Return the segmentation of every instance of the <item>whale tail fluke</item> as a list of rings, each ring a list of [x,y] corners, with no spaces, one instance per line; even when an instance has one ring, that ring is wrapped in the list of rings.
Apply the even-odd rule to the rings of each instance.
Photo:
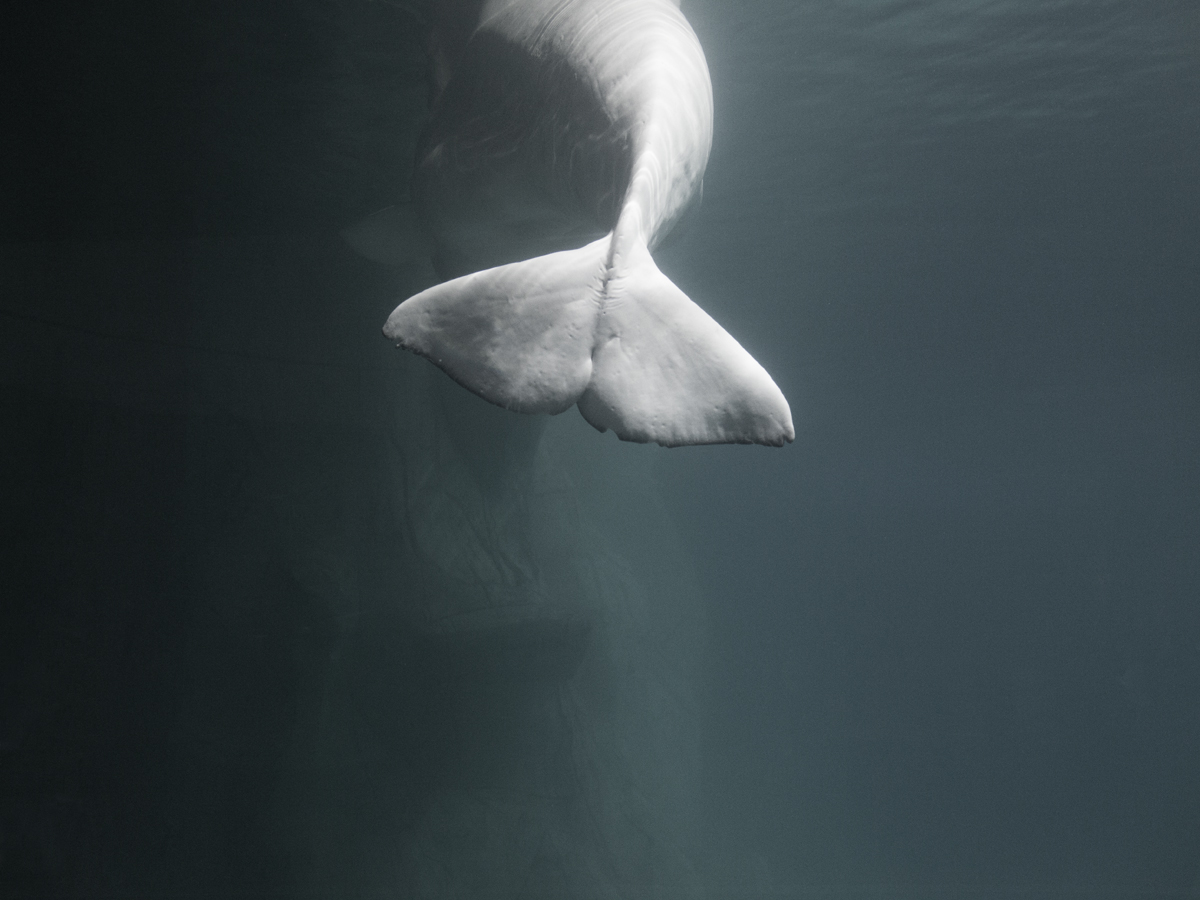
[[[469,390],[497,405],[527,413],[559,413],[577,403],[585,419],[600,431],[611,429],[623,440],[674,446],[719,443],[757,443],[778,446],[795,438],[787,400],[763,368],[726,332],[657,268],[643,242],[635,242],[627,254],[613,256],[611,235],[587,246],[477,272],[439,284],[406,300],[389,317],[383,333],[401,346],[428,358]]]

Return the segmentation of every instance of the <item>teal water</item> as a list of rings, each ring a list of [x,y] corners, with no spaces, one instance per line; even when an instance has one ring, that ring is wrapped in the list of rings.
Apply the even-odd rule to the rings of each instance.
[[[683,2],[712,69],[717,126],[700,214],[659,265],[761,361],[790,399],[798,431],[793,446],[656,449],[596,435],[573,411],[541,424],[488,407],[378,337],[395,302],[435,278],[422,262],[391,270],[354,257],[336,231],[402,195],[427,100],[421,25],[402,4],[306,0],[291,5],[83,4],[13,13],[0,53],[10,100],[0,207],[0,528],[4,549],[0,654],[0,895],[19,897],[1195,897],[1200,890],[1200,312],[1200,12],[1189,2]]]
[[[719,129],[706,189],[705,229],[678,264],[679,282],[711,298],[733,333],[752,345],[794,402],[798,451],[738,465],[731,451],[690,455],[667,477],[695,540],[708,549],[699,566],[715,589],[707,783],[714,840],[761,857],[775,884],[911,883],[987,887],[1001,896],[1072,889],[1191,895],[1198,874],[1193,758],[1197,740],[1197,399],[1197,141],[1200,125],[1196,10],[1184,4],[937,2],[709,6],[695,13],[715,74]]]

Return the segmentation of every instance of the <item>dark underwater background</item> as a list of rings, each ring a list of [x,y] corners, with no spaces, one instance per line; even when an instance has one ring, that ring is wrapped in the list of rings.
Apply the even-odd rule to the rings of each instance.
[[[1184,0],[966,0],[815,2],[683,0],[712,69],[717,127],[700,216],[658,262],[771,372],[793,406],[798,439],[788,447],[649,448],[595,433],[573,411],[541,424],[487,406],[378,335],[392,306],[436,278],[422,261],[390,269],[353,255],[337,232],[404,194],[428,98],[422,26],[413,8],[380,0],[118,3],[15,4],[0,15],[4,97],[0,156],[0,897],[713,897],[1200,897],[1200,6]]]

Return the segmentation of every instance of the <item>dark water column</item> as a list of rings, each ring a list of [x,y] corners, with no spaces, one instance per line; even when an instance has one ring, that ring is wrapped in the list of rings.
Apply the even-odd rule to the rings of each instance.
[[[189,378],[188,499],[197,521],[190,556],[192,689],[180,714],[181,794],[205,800],[190,813],[185,870],[221,889],[285,886],[301,896],[351,890],[367,896],[614,896],[653,888],[668,897],[697,895],[692,852],[699,717],[692,692],[703,639],[703,599],[647,471],[656,450],[605,440],[573,414],[551,421],[509,414],[474,398],[421,359],[398,353],[375,336],[379,310],[428,274],[394,272],[353,258],[334,240],[275,238],[196,243],[190,271],[196,302]]]
[[[476,400],[426,363],[388,347],[379,329],[396,302],[430,283],[428,267],[387,269],[357,258],[338,239],[338,228],[400,195],[425,101],[420,43],[411,21],[392,4],[312,2],[279,6],[65,5],[53,19],[13,25],[26,51],[3,56],[38,93],[22,93],[12,202],[0,210],[0,595],[0,894],[18,896],[626,896],[697,896],[691,835],[698,743],[692,673],[701,658],[704,616],[701,595],[646,470],[655,451],[596,434],[572,412],[552,421],[518,417]]]
[[[381,337],[370,302],[392,286],[372,281],[334,235],[205,239],[194,243],[189,276],[197,310],[190,323],[187,459],[193,534],[189,544],[188,584],[192,607],[187,650],[194,676],[178,720],[181,794],[204,800],[191,808],[188,821],[196,839],[185,842],[182,869],[220,889],[308,891],[315,799],[327,782],[319,739],[329,708],[330,679],[360,620],[378,608],[403,604],[402,545],[389,479],[383,390],[394,363]],[[408,797],[394,797],[397,815],[407,814]]]
[[[599,436],[573,414],[549,422],[512,415],[471,397],[423,361],[396,352],[378,337],[378,323],[409,277],[361,262],[329,235],[29,245],[6,249],[4,276],[25,285],[30,318],[6,328],[5,410],[6,592],[15,602],[5,635],[4,883],[29,893],[285,891],[297,896],[352,890],[379,896],[561,896],[566,890],[607,897],[656,887],[665,896],[695,896],[697,888],[690,851],[698,741],[693,679],[703,641],[703,599],[647,472],[655,451]]]
[[[186,641],[185,586],[180,576],[184,554],[186,424],[180,411],[187,381],[183,360],[162,338],[176,331],[188,313],[185,305],[159,307],[154,300],[164,294],[177,295],[186,278],[186,249],[168,241],[92,240],[6,242],[0,249],[3,306],[0,324],[0,585],[4,621],[0,631],[0,892],[13,896],[82,895],[100,883],[124,890],[154,886],[151,862],[170,839],[174,822],[159,798],[172,777],[172,717],[185,675],[177,660]]]

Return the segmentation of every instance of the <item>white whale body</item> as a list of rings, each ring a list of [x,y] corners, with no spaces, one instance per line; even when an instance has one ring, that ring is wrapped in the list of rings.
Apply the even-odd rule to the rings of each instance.
[[[405,300],[389,317],[383,332],[400,346],[429,358],[468,390],[500,406],[526,413],[560,413],[575,404],[588,422],[625,440],[676,445],[734,442],[780,445],[795,438],[789,407],[779,388],[751,355],[656,268],[650,252],[698,200],[712,139],[712,87],[699,41],[676,5],[668,0],[487,0],[437,99],[417,156],[412,191],[440,273],[453,278]]]

